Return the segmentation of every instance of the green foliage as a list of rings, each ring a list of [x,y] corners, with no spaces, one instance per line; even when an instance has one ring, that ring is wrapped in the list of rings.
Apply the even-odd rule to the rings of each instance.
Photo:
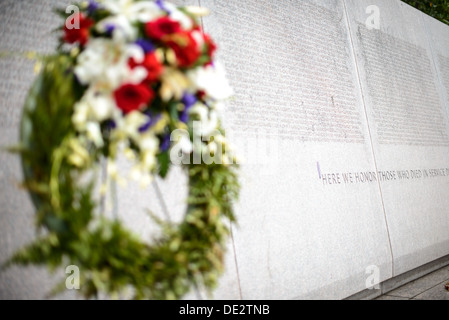
[[[408,4],[441,21],[446,24],[449,24],[449,0],[431,0],[433,1],[425,0],[401,0]]]
[[[80,178],[95,167],[104,151],[89,146],[89,159],[82,167],[71,165],[70,156],[73,152],[73,138],[76,134],[71,121],[74,103],[80,98],[72,72],[68,72],[73,66],[72,58],[64,54],[47,58],[42,72],[36,80],[26,101],[21,126],[21,146],[15,150],[20,152],[25,179],[24,185],[28,190],[36,207],[37,227],[45,230],[46,234],[15,254],[7,264],[34,264],[47,265],[51,270],[60,266],[75,265],[80,268],[82,294],[87,298],[91,298],[102,292],[115,296],[126,288],[132,287],[136,299],[177,299],[188,293],[192,286],[212,289],[216,284],[218,277],[223,270],[223,260],[228,229],[225,221],[235,221],[232,204],[238,197],[239,189],[236,166],[196,164],[182,167],[189,178],[188,208],[183,221],[178,226],[156,220],[162,228],[163,236],[150,245],[141,241],[118,221],[111,221],[94,215],[97,205],[91,196],[94,178],[89,182],[81,183]],[[160,175],[165,176],[170,167],[167,153],[160,155]]]

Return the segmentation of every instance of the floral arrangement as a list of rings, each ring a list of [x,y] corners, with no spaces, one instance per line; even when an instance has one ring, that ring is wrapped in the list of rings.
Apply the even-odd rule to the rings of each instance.
[[[57,53],[42,58],[43,66],[27,98],[22,119],[20,152],[25,176],[24,186],[29,192],[36,208],[38,229],[46,230],[45,234],[13,256],[9,264],[46,264],[53,268],[63,265],[75,265],[80,268],[81,278],[80,290],[88,299],[103,291],[113,297],[131,286],[135,299],[174,299],[182,297],[194,287],[213,288],[223,267],[223,256],[228,230],[224,218],[235,221],[231,203],[237,199],[239,189],[234,156],[224,136],[217,113],[221,102],[232,95],[221,65],[214,60],[216,46],[211,37],[202,31],[198,19],[207,12],[198,7],[178,7],[165,1],[113,0],[92,0],[80,5],[81,10],[68,18],[64,11],[60,12],[66,19]],[[165,178],[173,161],[181,164],[189,179],[188,205],[184,220],[178,226],[152,216],[161,227],[163,235],[149,244],[141,240],[125,228],[119,220],[109,220],[98,214],[97,204],[92,195],[97,178],[85,179],[91,171],[98,168],[101,159],[106,159],[108,178],[121,183],[127,178],[139,180],[144,187],[157,176]],[[125,177],[117,168],[115,161],[120,152],[133,162],[133,168]]]

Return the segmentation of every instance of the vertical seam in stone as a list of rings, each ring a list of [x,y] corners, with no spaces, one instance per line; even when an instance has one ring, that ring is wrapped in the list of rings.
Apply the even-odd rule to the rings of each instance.
[[[155,177],[153,181],[153,186],[156,192],[157,197],[161,206],[163,212],[167,221],[171,223],[171,218],[168,207],[165,201],[163,194],[160,189],[156,179]]]
[[[376,174],[378,173],[377,162],[374,149],[371,132],[366,105],[365,96],[363,90],[359,69],[359,66],[353,40],[352,33],[348,12],[345,0],[342,0],[344,8],[346,22],[349,34],[353,56],[354,61],[362,100],[363,105],[365,114],[365,120],[366,120],[371,148]],[[378,186],[381,200],[385,223],[388,239],[390,251],[392,267],[392,276],[393,278],[395,273],[394,262],[394,258],[392,245],[389,227],[384,202],[383,196],[382,189],[379,179],[377,179]]]
[[[99,205],[100,215],[103,216],[105,215],[106,207],[106,190],[102,190],[107,184],[107,164],[108,166],[106,159],[102,156],[100,167],[101,172],[100,183],[100,188],[99,192],[100,196],[100,200]]]
[[[232,244],[233,250],[234,260],[236,271],[237,280],[239,292],[240,300],[243,300],[241,287],[240,280],[238,263],[237,259],[235,246],[233,232],[233,228],[231,223],[230,228],[230,232]]]
[[[203,31],[204,33],[204,28],[203,17],[201,16],[200,18],[201,28]],[[201,7],[201,0],[198,0],[198,6]]]

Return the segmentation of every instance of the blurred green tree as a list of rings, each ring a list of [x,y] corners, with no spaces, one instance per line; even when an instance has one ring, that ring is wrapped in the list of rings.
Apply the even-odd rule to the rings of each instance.
[[[426,0],[401,0],[404,2],[443,22],[444,23],[449,25],[449,0],[430,0],[432,1]]]

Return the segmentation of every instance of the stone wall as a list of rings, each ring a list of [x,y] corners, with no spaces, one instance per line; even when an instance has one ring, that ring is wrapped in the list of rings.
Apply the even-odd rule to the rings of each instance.
[[[240,202],[236,206],[239,223],[232,231],[226,263],[227,269],[213,298],[220,299],[271,299],[318,298],[341,299],[366,289],[369,276],[378,272],[381,283],[449,254],[449,120],[449,27],[396,0],[319,0],[245,1],[192,0],[178,2],[204,6],[211,10],[211,15],[202,19],[203,28],[219,42],[219,58],[224,64],[236,93],[223,112],[225,124],[244,159],[241,172],[243,189]],[[0,3],[0,51],[50,51],[56,42],[50,32],[60,21],[49,13],[54,1],[7,0]],[[21,176],[18,157],[0,153],[0,263],[16,249],[34,237],[32,208],[26,194],[17,187]],[[32,63],[20,57],[0,59],[0,145],[16,143],[21,107],[33,77]],[[13,268],[0,274],[0,298],[43,298],[54,280],[44,270],[37,268]],[[118,198],[120,211],[141,212],[146,205],[162,215],[163,208],[156,198],[156,190],[141,191],[132,186]],[[158,182],[169,210],[175,219],[182,216],[184,204],[179,195],[185,194],[185,181],[173,171],[166,182]],[[147,237],[146,217],[138,213],[122,218],[138,232]],[[373,4],[379,9],[379,29],[368,28],[366,22],[373,12],[366,9]],[[75,298],[74,292],[67,292],[59,298]],[[57,1],[62,7],[67,1]]]

